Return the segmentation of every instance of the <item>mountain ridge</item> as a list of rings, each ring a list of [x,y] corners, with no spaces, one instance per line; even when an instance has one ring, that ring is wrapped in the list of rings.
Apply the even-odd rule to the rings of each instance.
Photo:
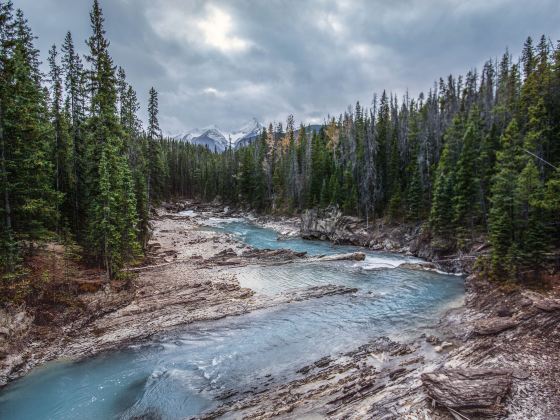
[[[232,147],[236,148],[248,145],[261,134],[264,127],[257,119],[253,117],[238,129],[230,132],[221,129],[215,124],[202,128],[195,128],[171,137],[193,144],[205,146],[217,152],[223,152],[228,148],[231,142]]]

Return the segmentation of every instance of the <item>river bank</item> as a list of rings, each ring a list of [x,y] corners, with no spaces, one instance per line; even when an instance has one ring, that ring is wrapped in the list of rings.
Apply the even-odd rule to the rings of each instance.
[[[559,356],[557,349],[560,342],[560,300],[537,293],[517,290],[505,292],[472,277],[467,280],[467,303],[465,308],[448,312],[439,325],[440,337],[430,336],[407,343],[398,343],[386,338],[380,338],[356,349],[319,360],[305,368],[299,370],[297,379],[273,386],[263,383],[252,394],[238,398],[202,416],[207,419],[225,416],[261,419],[278,417],[295,419],[307,418],[360,419],[366,418],[455,419],[473,418],[544,419],[557,419],[560,407]],[[557,290],[548,294],[557,296]]]
[[[79,309],[66,309],[47,325],[39,321],[43,315],[40,308],[8,307],[0,311],[0,386],[24,375],[32,369],[52,360],[69,358],[77,360],[144,341],[155,334],[183,325],[237,315],[286,303],[336,294],[354,292],[354,290],[335,286],[316,287],[291,293],[284,293],[273,297],[256,296],[252,290],[240,286],[236,277],[224,268],[249,264],[287,262],[305,257],[292,252],[256,252],[228,235],[200,229],[199,224],[189,218],[162,209],[153,220],[153,239],[148,246],[150,250],[143,266],[131,269],[134,276],[128,285],[116,288],[108,283],[95,293],[79,294]],[[350,255],[340,258],[356,258]]]
[[[320,360],[299,372],[300,376],[294,381],[270,387],[265,384],[253,394],[229,402],[204,416],[208,418],[225,415],[266,418],[279,416],[293,418],[324,416],[331,418],[464,418],[493,416],[518,419],[555,419],[560,411],[559,355],[556,350],[560,342],[560,286],[554,277],[545,289],[531,290],[509,285],[504,287],[489,282],[472,274],[466,280],[465,308],[449,311],[439,324],[440,338],[432,337],[403,345],[387,339],[381,339],[361,348]],[[331,211],[326,214],[306,213],[301,219],[274,217],[254,218],[255,223],[278,230],[280,240],[300,234],[306,238],[358,245],[373,249],[412,254],[436,260],[437,268],[470,273],[475,257],[486,252],[484,242],[475,243],[470,255],[446,255],[429,248],[418,227],[392,227],[385,229],[380,225],[366,229],[362,221],[342,216]],[[229,215],[240,216],[228,210]]]
[[[380,337],[362,346],[321,358],[293,372],[289,379],[272,381],[270,377],[257,378],[250,392],[241,395],[234,389],[223,391],[223,405],[201,415],[207,418],[220,416],[262,418],[279,416],[289,418],[315,417],[342,418],[451,418],[453,412],[431,403],[435,400],[470,417],[489,414],[513,418],[553,418],[559,407],[557,381],[560,308],[558,288],[554,285],[544,292],[501,288],[470,276],[466,282],[466,306],[448,312],[437,327],[439,334],[407,342],[400,342]],[[267,296],[242,287],[233,268],[317,261],[300,252],[280,249],[265,251],[252,249],[233,235],[206,228],[214,222],[245,215],[223,207],[190,203],[179,203],[160,210],[154,220],[154,234],[145,266],[132,269],[136,276],[128,287],[118,291],[108,287],[95,293],[81,295],[86,309],[71,322],[47,328],[36,326],[30,316],[16,310],[11,321],[2,325],[25,325],[15,339],[3,342],[6,357],[2,359],[2,380],[9,381],[50,360],[65,358],[77,360],[103,352],[145,342],[157,334],[201,321],[209,321],[297,302],[344,294],[353,295],[358,290],[348,287],[327,285],[308,287]],[[299,227],[297,219],[267,218],[250,218],[257,223],[275,229],[282,239],[296,236]],[[340,258],[361,259],[358,253],[339,255]],[[462,400],[452,400],[450,394],[465,395]],[[477,381],[475,385],[464,378]]]

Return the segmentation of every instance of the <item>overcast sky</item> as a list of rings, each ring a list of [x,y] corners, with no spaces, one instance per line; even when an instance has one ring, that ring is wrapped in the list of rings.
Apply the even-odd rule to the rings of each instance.
[[[166,133],[176,133],[188,128],[215,124],[226,130],[234,130],[253,116],[263,122],[282,121],[292,112],[298,121],[309,123],[322,122],[328,114],[337,115],[357,100],[369,106],[374,93],[385,89],[402,94],[408,89],[413,96],[429,89],[435,79],[450,73],[456,74],[481,65],[486,59],[501,56],[506,46],[516,56],[528,34],[537,39],[543,32],[555,43],[560,37],[560,1],[556,0],[363,0],[248,0],[226,1],[174,0],[100,0],[105,16],[107,34],[111,42],[110,51],[115,62],[125,68],[129,81],[137,91],[142,102],[142,116],[144,120],[148,88],[153,85],[160,93],[160,124]],[[45,62],[47,49],[54,43],[60,45],[67,30],[71,30],[80,50],[85,53],[84,41],[89,34],[89,18],[90,0],[13,0],[15,7],[22,8],[30,22]]]

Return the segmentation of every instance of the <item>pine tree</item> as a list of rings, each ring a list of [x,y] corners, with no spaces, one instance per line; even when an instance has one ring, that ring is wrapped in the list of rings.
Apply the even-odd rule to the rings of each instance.
[[[12,4],[2,4],[1,51],[2,68],[0,106],[0,130],[3,203],[2,210],[2,264],[8,271],[14,268],[16,261],[17,245],[23,245],[22,239],[32,246],[35,241],[44,239],[50,229],[55,226],[57,218],[56,207],[61,197],[53,189],[53,167],[50,160],[50,152],[53,141],[45,92],[41,85],[38,53],[33,44],[33,35],[22,12],[18,9],[14,20],[12,16]]]
[[[542,204],[544,195],[544,187],[540,178],[538,169],[533,160],[529,160],[517,178],[515,195],[516,201],[516,218],[518,218],[516,225],[516,237],[523,261],[522,265],[539,271],[544,259],[544,255],[548,247],[543,220]]]
[[[453,216],[453,223],[456,228],[457,239],[461,242],[468,239],[468,235],[474,231],[476,224],[476,219],[479,214],[478,187],[478,182],[475,169],[477,154],[477,143],[475,127],[472,122],[467,126],[463,141],[461,153],[458,161],[454,179]]]
[[[438,165],[435,182],[430,217],[430,224],[433,230],[435,237],[447,241],[452,240],[455,233],[456,221],[453,204],[455,197],[455,193],[456,163],[458,159],[460,147],[460,141],[463,131],[463,123],[461,118],[457,116],[446,133],[445,138],[445,144]]]
[[[411,176],[406,194],[407,210],[406,217],[411,221],[416,222],[420,219],[420,215],[422,208],[422,186],[420,176],[419,167],[417,159],[414,160],[412,164]]]
[[[149,219],[150,215],[149,211],[147,177],[148,179],[147,146],[147,139],[142,130],[142,123],[137,116],[140,106],[136,93],[132,87],[127,83],[124,69],[119,68],[117,79],[117,86],[119,102],[119,115],[120,123],[124,131],[124,142],[128,147],[128,161],[131,169],[134,186],[134,192],[136,199],[136,210],[138,217],[138,225],[139,237],[142,248],[145,252],[150,235]]]
[[[107,272],[108,277],[114,277],[124,265],[138,253],[136,204],[132,179],[123,139],[125,135],[119,123],[116,106],[117,94],[113,63],[108,51],[109,44],[105,37],[103,25],[104,19],[97,0],[94,0],[92,11],[90,15],[93,32],[87,42],[90,49],[88,60],[91,64],[90,77],[90,87],[92,94],[90,116],[86,125],[88,133],[87,152],[89,167],[87,187],[90,204],[88,215],[88,237],[87,246],[93,256],[101,260]]]
[[[85,216],[86,205],[85,201],[86,183],[85,177],[86,165],[86,148],[83,130],[85,119],[86,86],[85,85],[86,77],[81,60],[75,49],[71,33],[67,32],[62,48],[62,69],[64,74],[66,98],[65,111],[66,119],[69,124],[71,151],[71,168],[72,172],[71,181],[72,192],[66,198],[66,202],[72,201],[72,221],[73,231],[78,241],[83,240],[83,220]]]
[[[10,94],[12,93],[13,65],[12,55],[15,43],[15,34],[13,16],[13,4],[9,1],[0,4],[0,121],[0,144],[1,198],[2,202],[0,226],[0,273],[13,271],[18,260],[18,251],[13,229],[12,192],[14,185],[11,174],[13,167],[11,154],[13,147],[12,142],[8,143],[8,138],[6,134],[7,122],[7,108],[12,105]]]
[[[523,64],[523,72],[526,80],[532,73],[535,68],[535,60],[533,42],[532,38],[528,36],[523,47],[521,60]]]
[[[50,69],[49,73],[51,86],[51,122],[54,132],[54,146],[53,150],[54,156],[53,160],[55,167],[55,190],[64,197],[60,211],[60,216],[64,218],[63,225],[67,225],[72,218],[73,214],[73,210],[72,193],[75,189],[74,182],[75,184],[72,154],[73,148],[70,135],[68,122],[66,114],[63,109],[63,98],[62,71],[58,63],[58,51],[54,44],[49,52],[48,62]],[[61,226],[57,226],[58,231]]]
[[[510,274],[507,257],[517,256],[517,245],[515,241],[516,222],[515,217],[515,187],[519,171],[520,145],[521,141],[517,123],[514,119],[508,126],[501,140],[501,149],[497,154],[496,173],[494,177],[491,193],[491,207],[489,218],[490,242],[492,246],[492,267],[495,276],[499,278],[507,278]]]
[[[148,170],[148,178],[147,182],[148,188],[148,201],[149,205],[156,202],[161,198],[161,191],[162,185],[165,180],[165,172],[160,150],[161,131],[158,118],[159,111],[158,96],[157,91],[152,87],[149,92],[148,113],[148,128],[147,132],[148,146],[147,154]]]

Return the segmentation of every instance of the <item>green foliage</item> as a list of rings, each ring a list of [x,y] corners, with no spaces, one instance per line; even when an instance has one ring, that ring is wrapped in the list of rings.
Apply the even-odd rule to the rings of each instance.
[[[412,162],[412,169],[409,170],[410,178],[405,196],[407,206],[406,211],[406,215],[407,219],[413,222],[417,222],[420,218],[423,204],[423,194],[418,162],[416,159]]]
[[[453,200],[453,223],[458,240],[463,241],[467,239],[470,233],[474,231],[476,224],[476,219],[480,212],[479,208],[478,185],[479,185],[476,174],[476,162],[477,156],[476,149],[478,141],[476,137],[474,123],[467,126],[463,140],[462,150],[456,166]]]
[[[560,247],[560,46],[552,49],[544,36],[536,46],[530,38],[526,41],[518,65],[507,50],[499,63],[485,62],[480,77],[472,70],[464,78],[440,80],[429,93],[412,100],[406,94],[402,100],[385,91],[369,110],[359,104],[337,117],[330,117],[323,127],[296,127],[293,115],[287,119],[286,126],[270,124],[252,144],[220,153],[162,136],[159,124],[158,92],[150,88],[146,132],[137,116],[140,106],[134,89],[128,84],[124,70],[114,66],[104,28],[104,19],[98,0],[94,0],[90,16],[92,33],[86,42],[89,52],[84,65],[68,32],[60,49],[53,45],[48,56],[48,81],[39,72],[39,54],[33,44],[34,38],[21,11],[14,12],[11,1],[0,3],[0,270],[4,276],[15,272],[29,246],[56,234],[73,239],[83,250],[85,260],[105,266],[109,277],[116,277],[147,248],[150,210],[161,201],[176,197],[194,197],[248,207],[264,212],[298,212],[310,207],[338,206],[344,213],[365,217],[389,217],[396,222],[422,223],[428,218],[433,247],[468,250],[477,235],[487,234],[493,248],[488,266],[494,277],[520,280],[543,269],[548,251]]]
[[[1,4],[0,15],[0,60],[2,64],[0,68],[0,187],[2,194],[0,232],[2,254],[0,271],[4,272],[14,270],[18,259],[20,241],[35,241],[42,240],[48,235],[48,231],[56,226],[58,215],[56,208],[62,197],[53,189],[53,164],[51,158],[52,132],[45,93],[40,83],[38,51],[33,47],[33,36],[21,11],[17,11],[16,16],[12,15],[12,6],[10,2]]]

